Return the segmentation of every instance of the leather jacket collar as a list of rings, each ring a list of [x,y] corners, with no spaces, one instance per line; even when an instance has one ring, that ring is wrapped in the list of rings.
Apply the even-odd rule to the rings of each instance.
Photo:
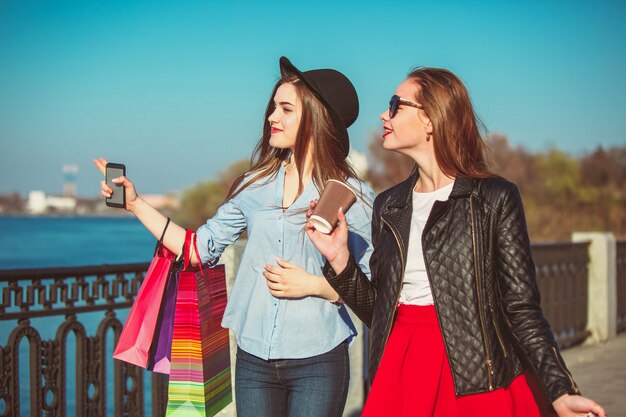
[[[408,178],[398,185],[397,192],[391,195],[387,203],[382,212],[384,214],[396,209],[404,208],[408,206],[412,206],[412,192],[419,177],[419,171],[417,167],[415,167]],[[467,198],[473,192],[475,179],[467,178],[457,177],[449,198],[451,199],[462,198]]]
[[[412,214],[412,202],[413,190],[419,177],[419,170],[416,165],[409,177],[397,186],[396,192],[392,193],[387,202],[381,211],[381,216],[393,231],[397,238],[403,254],[403,259],[407,259],[408,244],[410,228],[402,226],[409,224]],[[463,198],[468,198],[474,189],[474,179],[457,177],[448,200]],[[432,210],[431,218],[435,220],[445,211],[448,206],[448,202],[436,202]],[[425,226],[428,230],[429,225]],[[432,224],[431,220],[428,224]]]

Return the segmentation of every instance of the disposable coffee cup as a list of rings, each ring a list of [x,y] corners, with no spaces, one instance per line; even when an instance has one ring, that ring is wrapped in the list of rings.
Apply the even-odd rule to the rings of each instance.
[[[356,200],[356,194],[346,183],[336,180],[330,179],[327,183],[309,220],[316,229],[325,234],[330,234],[338,223],[338,219],[337,212],[342,206],[344,215]]]

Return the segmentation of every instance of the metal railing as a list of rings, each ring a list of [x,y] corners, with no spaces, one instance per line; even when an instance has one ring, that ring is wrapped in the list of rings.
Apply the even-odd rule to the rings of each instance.
[[[7,344],[0,347],[0,417],[26,415],[20,407],[29,408],[31,416],[67,416],[67,397],[75,398],[76,416],[107,416],[107,388],[113,387],[114,416],[145,416],[144,370],[120,361],[113,361],[112,369],[107,369],[106,336],[111,331],[116,344],[123,326],[116,316],[116,311],[129,308],[140,286],[149,263],[136,264],[89,266],[82,267],[9,270],[0,271],[0,324],[4,338],[9,331]],[[167,381],[161,374],[152,374],[152,416],[164,416],[165,410]],[[20,404],[20,364],[20,345],[24,339],[28,340],[29,404]],[[38,330],[31,325],[31,319],[57,315],[63,322],[57,327],[55,338],[43,341]],[[73,369],[67,363],[68,337],[72,332],[75,338],[75,381],[75,392],[67,392],[68,373]],[[104,313],[93,335],[88,334],[88,329],[78,318],[79,314],[100,311]],[[11,329],[6,327],[11,320],[17,320],[17,326]]]
[[[29,346],[29,403],[31,416],[67,416],[67,397],[76,398],[76,416],[106,416],[108,409],[114,409],[114,416],[143,416],[148,414],[144,393],[144,370],[120,361],[112,361],[106,353],[107,334],[113,333],[114,344],[118,339],[123,325],[115,313],[129,308],[140,286],[148,267],[148,263],[136,264],[0,271],[0,327],[9,335],[6,346],[0,345],[0,417],[20,415],[20,365],[20,343],[26,338]],[[588,335],[586,328],[587,297],[588,243],[562,243],[564,244],[533,245],[532,250],[537,270],[537,280],[542,296],[542,306],[552,326],[560,346],[567,347],[582,342]],[[164,416],[167,393],[167,377],[153,373],[151,393],[152,416]],[[30,321],[45,316],[57,316],[61,322],[56,331],[56,337],[44,341]],[[68,349],[67,340],[70,333],[75,334],[76,392],[68,392],[66,386],[69,369],[66,360]],[[90,312],[102,312],[103,316],[92,335],[78,316]],[[113,405],[107,403],[107,391],[113,384]],[[623,278],[624,249],[621,249],[622,273]],[[10,325],[15,320],[18,325]]]
[[[589,242],[583,243],[566,243],[538,244],[532,245],[531,249],[537,272],[537,282],[541,296],[541,307],[552,328],[559,347],[566,348],[583,342],[590,334],[587,325]]]

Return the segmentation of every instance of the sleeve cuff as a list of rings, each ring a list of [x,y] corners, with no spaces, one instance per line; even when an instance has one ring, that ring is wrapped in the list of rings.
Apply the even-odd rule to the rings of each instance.
[[[323,268],[323,275],[332,286],[332,282],[340,281],[346,277],[352,276],[354,270],[356,266],[355,261],[351,254],[348,259],[348,263],[342,272],[337,275],[334,270],[327,260]]]
[[[211,268],[215,267],[218,263],[220,258],[219,256],[214,256],[215,252],[215,245],[212,238],[206,231],[205,227],[201,226],[196,232],[197,238],[197,247],[199,252],[200,258],[202,263],[207,265]]]

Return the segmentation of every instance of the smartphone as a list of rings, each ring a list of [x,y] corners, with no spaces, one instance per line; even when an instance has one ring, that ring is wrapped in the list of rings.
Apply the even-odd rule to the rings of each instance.
[[[106,168],[106,182],[107,186],[113,190],[113,192],[110,198],[106,198],[106,205],[110,207],[121,208],[126,208],[125,193],[123,185],[113,183],[112,180],[121,176],[125,176],[125,165],[116,163],[107,163]]]

